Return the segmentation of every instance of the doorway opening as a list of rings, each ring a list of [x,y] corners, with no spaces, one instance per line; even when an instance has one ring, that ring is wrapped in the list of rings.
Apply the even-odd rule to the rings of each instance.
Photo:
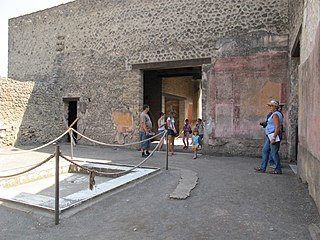
[[[64,98],[63,100],[65,104],[65,109],[67,124],[69,127],[77,118],[77,114],[78,102],[79,98]],[[77,135],[74,131],[73,134],[74,141],[75,143],[77,139]],[[77,130],[77,121],[72,127],[73,129]],[[71,135],[66,135],[68,136],[67,141],[69,142],[71,141],[70,136]]]
[[[170,111],[175,111],[177,115],[175,122],[176,129],[181,133],[185,119],[188,119],[193,128],[198,118],[202,118],[202,83],[201,79],[202,75],[202,70],[201,66],[194,66],[196,67],[172,68],[168,69],[146,70],[143,72],[144,80],[144,103],[150,105],[150,116],[153,123],[154,131],[157,132],[157,121],[161,112],[164,112],[167,116]]]
[[[299,107],[298,103],[299,93],[299,76],[300,54],[300,45],[302,29],[302,25],[300,25],[300,27],[295,39],[294,43],[290,52],[291,57],[290,62],[291,71],[291,75],[290,77],[291,81],[296,83],[298,84],[292,84],[293,86],[296,85],[295,89],[293,89],[290,97],[293,103],[295,102],[297,103],[290,106],[291,110],[293,116],[289,117],[290,121],[291,130],[290,139],[288,139],[289,145],[289,154],[291,157],[291,162],[293,162],[297,163],[298,159],[298,155],[299,143],[298,141],[299,137],[298,121],[298,117]]]

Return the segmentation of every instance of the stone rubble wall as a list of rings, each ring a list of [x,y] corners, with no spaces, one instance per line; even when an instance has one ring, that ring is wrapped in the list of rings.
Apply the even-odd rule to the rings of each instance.
[[[289,22],[289,27],[288,29],[290,33],[289,38],[289,43],[290,49],[288,50],[291,50],[293,43],[294,45],[295,39],[298,33],[303,20],[304,8],[304,0],[289,0],[289,5],[288,3],[289,9],[289,19],[288,24]]]
[[[293,162],[297,162],[297,153],[298,131],[298,121],[299,99],[299,82],[298,69],[300,62],[299,56],[289,58],[289,75],[290,79],[289,81],[290,85],[289,92],[289,104],[285,107],[288,109],[289,119],[287,130],[288,152],[288,158]],[[294,45],[296,44],[301,43],[301,33],[302,25],[304,10],[304,0],[289,0],[289,50],[289,54],[292,55],[291,51],[295,50],[295,48],[300,48]]]
[[[19,131],[21,124],[25,115],[26,110],[28,106],[29,100],[33,90],[34,84],[33,82],[27,81],[22,82],[6,78],[0,78],[0,146],[10,146],[14,145],[17,139],[17,135]]]
[[[30,108],[29,115],[20,125],[24,132],[20,135],[20,142],[25,144],[59,135],[64,126],[61,119],[65,114],[65,105],[63,98],[77,97],[80,116],[78,130],[95,139],[109,143],[129,142],[137,139],[139,128],[139,114],[142,110],[143,98],[143,79],[141,70],[131,70],[134,64],[205,58],[215,59],[219,45],[219,40],[227,38],[237,39],[238,36],[252,32],[260,31],[279,36],[287,35],[288,11],[288,3],[284,0],[244,0],[210,1],[178,0],[166,1],[137,0],[127,1],[79,0],[46,10],[9,20],[9,76],[15,80],[35,81],[35,92],[42,96],[41,104],[34,108],[39,102],[32,98],[29,102]],[[47,111],[47,106],[50,106],[49,117],[54,120],[48,123],[46,134],[40,132],[40,121],[48,122],[42,115],[36,122],[32,116],[39,116],[40,112]],[[118,117],[120,113],[128,117],[127,123],[132,122],[132,126],[119,126]],[[26,128],[38,134],[31,137],[24,134]],[[49,95],[41,90],[50,88]]]
[[[63,116],[56,112],[56,109],[59,108],[59,102],[56,98],[55,84],[48,82],[20,81],[11,79],[1,78],[1,103],[0,104],[1,120],[7,129],[3,132],[5,136],[1,139],[2,145],[39,144],[46,143],[54,139],[64,132],[66,129],[63,122]],[[50,99],[50,101],[46,101],[45,99]]]

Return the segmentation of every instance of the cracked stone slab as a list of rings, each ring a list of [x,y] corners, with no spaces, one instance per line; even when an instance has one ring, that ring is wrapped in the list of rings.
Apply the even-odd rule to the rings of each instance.
[[[196,185],[198,181],[197,173],[193,171],[189,170],[181,170],[181,176],[178,184],[175,190],[171,193],[169,197],[173,199],[183,200],[190,196],[190,193],[193,188],[195,188]]]

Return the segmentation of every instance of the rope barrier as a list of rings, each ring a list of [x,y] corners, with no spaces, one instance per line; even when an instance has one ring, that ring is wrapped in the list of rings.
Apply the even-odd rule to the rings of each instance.
[[[86,167],[80,165],[71,160],[66,157],[60,152],[59,151],[59,156],[74,165],[88,172],[89,174],[89,187],[92,191],[93,185],[94,187],[95,182],[94,178],[96,174],[108,176],[122,175],[132,171],[137,168],[139,167],[147,161],[154,153],[158,148],[162,140],[163,140],[167,133],[167,131],[165,131],[165,133],[161,138],[159,142],[156,146],[146,158],[138,164],[127,170],[122,171],[114,173],[110,173],[102,172],[90,169]],[[148,141],[160,135],[162,133],[160,133],[149,138],[145,140],[128,144],[118,145],[120,144],[110,144],[104,143],[97,141],[85,136],[72,128],[67,128],[69,129],[55,139],[46,144],[43,145],[39,147],[33,149],[16,152],[15,151],[16,154],[29,152],[38,150],[43,148],[55,142],[64,136],[64,135],[69,133],[73,131],[88,140],[96,143],[99,144],[107,146],[120,147],[132,145],[137,144],[139,144],[145,141]],[[8,178],[18,176],[33,170],[47,162],[56,156],[56,153],[52,154],[48,158],[36,165],[21,172],[13,174],[2,176],[0,176],[0,178]],[[11,154],[13,153],[9,153],[7,154]],[[8,171],[10,170],[5,170]]]
[[[35,148],[27,150],[19,150],[15,152],[5,153],[0,153],[0,155],[5,155],[20,154],[35,151],[39,150],[48,146],[61,139],[64,135],[69,134],[70,131],[72,131],[76,133],[82,137],[94,143],[106,146],[115,147],[121,147],[139,144],[143,142],[148,141],[155,138],[161,134],[162,133],[159,133],[147,139],[137,142],[130,143],[126,144],[110,144],[98,141],[88,137],[84,135],[72,128],[68,128],[65,132],[53,140],[45,144]],[[167,131],[165,129],[165,135]]]
[[[65,131],[65,132],[55,139],[43,145],[32,149],[26,150],[21,150],[20,152],[20,150],[16,152],[4,153],[0,153],[0,155],[7,155],[18,154],[30,152],[39,150],[50,145],[59,140],[65,135],[69,133],[69,130],[70,132],[72,128],[69,128],[69,129]]]
[[[127,170],[121,171],[122,172],[112,173],[107,173],[94,170],[87,168],[78,164],[74,161],[67,158],[62,154],[60,154],[61,157],[67,161],[71,163],[80,168],[89,172],[93,171],[94,172],[97,174],[105,175],[110,176],[116,175],[123,174],[127,173],[139,167],[148,160],[157,149],[158,149],[160,142],[156,145],[156,146],[151,152],[149,156],[148,156],[142,161],[138,164]],[[160,139],[162,140],[165,136],[165,135]]]
[[[13,174],[1,176],[0,174],[0,179],[5,178],[9,178],[21,175],[31,171],[39,167],[47,162],[56,156],[55,189],[55,225],[59,224],[59,211],[60,213],[59,206],[59,156],[74,165],[89,172],[89,189],[92,190],[95,184],[95,175],[98,174],[108,176],[120,175],[130,172],[139,167],[147,161],[154,153],[158,149],[160,144],[164,139],[167,135],[167,131],[165,131],[165,134],[161,137],[159,142],[156,146],[146,158],[138,164],[130,168],[130,169],[114,173],[109,173],[97,171],[80,165],[69,159],[64,156],[59,149],[59,145],[56,145],[56,152],[50,155],[48,158],[32,167],[20,172]],[[24,150],[14,153],[17,154],[35,151],[43,148],[49,145],[54,143],[60,139],[66,134],[69,133],[71,137],[71,143],[72,145],[73,131],[86,139],[102,145],[111,146],[115,146],[119,147],[132,145],[146,141],[148,141],[160,135],[161,133],[142,141],[129,144],[118,145],[116,144],[108,144],[97,141],[89,138],[78,132],[72,128],[67,128],[69,129],[55,139],[46,144],[36,148],[28,150]],[[0,153],[0,154],[5,155],[14,154],[12,153]],[[168,153],[167,156],[168,159]]]
[[[179,134],[177,134],[179,135],[173,138],[176,140],[177,140],[177,139],[182,137],[183,133],[183,131]]]
[[[72,131],[73,131],[82,137],[88,140],[97,144],[104,145],[104,146],[117,147],[121,147],[133,145],[139,144],[146,141],[153,139],[162,134],[160,133],[159,133],[147,139],[137,142],[130,143],[126,144],[110,144],[98,141],[91,138],[85,136],[74,129],[72,127]],[[165,132],[166,134],[166,131]]]
[[[55,157],[56,154],[55,153],[51,155],[48,158],[36,165],[24,171],[14,174],[4,176],[0,176],[0,178],[7,178],[14,177],[20,175],[21,175],[30,171],[37,168],[38,167],[42,165],[47,162],[54,157]]]
[[[142,161],[138,164],[127,170],[121,171],[114,173],[108,173],[95,170],[89,168],[78,164],[64,156],[61,152],[60,155],[63,159],[88,172],[89,174],[89,186],[90,190],[92,190],[94,185],[95,185],[95,181],[94,179],[95,175],[114,176],[118,175],[122,175],[130,172],[139,167],[147,161],[154,153],[158,148],[160,144],[160,143],[164,138],[167,135],[165,134],[164,134],[157,145],[156,146],[151,152],[149,156],[148,156]]]

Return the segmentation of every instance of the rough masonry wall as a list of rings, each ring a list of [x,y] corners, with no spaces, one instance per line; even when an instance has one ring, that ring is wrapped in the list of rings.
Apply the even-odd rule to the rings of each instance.
[[[300,63],[300,58],[299,54],[300,49],[302,24],[303,18],[304,0],[289,0],[289,53],[292,57],[289,60],[289,74],[290,78],[289,103],[287,107],[289,117],[288,120],[289,120],[287,130],[288,153],[288,157],[291,161],[296,162],[297,160],[297,153],[298,131],[298,120],[299,90],[299,86],[298,67]]]
[[[289,22],[288,20],[289,26],[289,34],[290,32],[289,39],[289,45],[291,50],[292,46],[294,43],[299,31],[300,27],[302,24],[303,18],[304,0],[289,0],[289,4],[288,5],[289,9],[288,14],[289,12]]]
[[[6,128],[2,130],[3,134],[1,141],[1,145],[13,145],[23,143],[22,139],[28,139],[28,143],[44,143],[48,142],[64,132],[67,128],[63,125],[63,121],[58,117],[62,117],[55,110],[59,108],[59,101],[56,97],[55,85],[49,82],[20,81],[2,78],[1,81],[0,91],[1,96],[0,107],[0,120]],[[46,98],[52,101],[45,101]],[[55,135],[51,135],[52,132],[57,134]],[[24,123],[33,123],[29,125]]]
[[[302,39],[304,43],[308,42],[312,42],[309,48],[304,45],[301,49],[303,57],[310,53],[305,61],[301,62],[299,70],[299,132],[298,165],[298,171],[299,175],[304,182],[307,182],[310,194],[314,199],[319,210],[320,208],[320,147],[319,142],[320,130],[319,126],[320,118],[320,102],[319,98],[320,92],[320,82],[319,78],[320,74],[320,13],[320,2],[310,1],[306,8],[305,14],[304,18],[309,24],[304,22],[303,26],[309,28],[302,32],[315,32],[315,34],[311,34],[302,35]],[[318,21],[314,21],[317,17]]]
[[[0,146],[8,146],[12,145],[16,142],[17,138],[17,134],[24,117],[25,111],[28,105],[28,102],[32,92],[34,86],[34,82],[22,82],[9,79],[5,78],[0,78],[0,141]]]
[[[51,119],[55,119],[48,128],[47,137],[59,135],[63,129],[61,121],[64,111],[63,97],[79,97],[79,109],[81,106],[81,115],[78,125],[79,130],[98,140],[110,142],[129,142],[138,136],[138,118],[143,103],[142,74],[137,70],[131,70],[132,64],[215,57],[218,42],[221,38],[237,36],[248,32],[260,30],[278,35],[287,34],[287,0],[246,0],[236,1],[232,0],[220,1],[168,0],[98,1],[80,0],[61,6],[9,20],[9,76],[16,79],[51,83],[53,97],[46,97],[46,92],[42,93],[42,101],[48,102],[42,106],[50,105]],[[22,128],[38,132],[39,127],[31,116],[38,116],[39,112],[48,111],[40,106],[28,110],[29,117],[22,124]],[[132,119],[133,127],[120,128],[113,116],[115,112]],[[30,143],[30,137],[20,133],[22,143]],[[61,129],[52,128],[53,125],[59,125]],[[37,103],[30,101],[30,106]]]

